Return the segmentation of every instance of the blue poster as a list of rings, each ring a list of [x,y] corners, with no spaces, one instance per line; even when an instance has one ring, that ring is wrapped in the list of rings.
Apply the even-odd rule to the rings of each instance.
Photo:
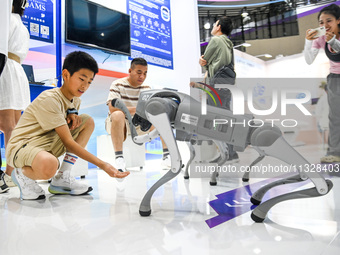
[[[146,59],[149,64],[163,67],[173,69],[173,61],[172,40],[171,23],[170,0],[127,0],[127,11],[130,16],[131,22],[131,58],[142,57]]]
[[[52,0],[28,0],[29,6],[25,10],[23,17],[22,16],[23,23],[27,28],[30,34],[30,38],[33,39],[53,43],[53,4]]]

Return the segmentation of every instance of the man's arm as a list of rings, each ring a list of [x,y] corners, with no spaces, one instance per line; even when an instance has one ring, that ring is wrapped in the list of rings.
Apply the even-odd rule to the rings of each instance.
[[[217,45],[218,47],[216,40],[218,38],[213,37],[210,41],[204,53],[203,58],[205,61],[206,59],[206,64],[205,66],[209,65],[215,59],[217,52]]]
[[[71,134],[67,125],[63,125],[56,128],[55,129],[60,138],[67,150],[68,151],[75,154],[81,158],[91,163],[92,163],[105,171],[108,175],[112,177],[123,178],[130,174],[128,173],[130,172],[123,172],[125,173],[120,172],[115,168],[111,165],[101,160],[92,154],[87,151],[72,138]]]
[[[117,81],[116,81],[112,83],[110,87],[110,92],[108,96],[108,98],[106,104],[108,105],[110,114],[111,114],[115,111],[121,111],[120,109],[116,108],[111,105],[111,101],[116,98],[121,98],[121,92],[120,94],[119,84],[121,84]],[[134,107],[127,107],[129,111],[132,116],[135,114],[136,110],[136,108]]]

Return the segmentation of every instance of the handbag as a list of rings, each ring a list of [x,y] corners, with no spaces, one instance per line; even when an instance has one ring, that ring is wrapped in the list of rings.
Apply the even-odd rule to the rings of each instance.
[[[234,70],[234,58],[233,49],[232,52],[232,60],[230,64],[222,66],[214,75],[210,80],[210,85],[214,87],[215,84],[227,84],[234,85],[235,83],[236,77],[236,73]]]

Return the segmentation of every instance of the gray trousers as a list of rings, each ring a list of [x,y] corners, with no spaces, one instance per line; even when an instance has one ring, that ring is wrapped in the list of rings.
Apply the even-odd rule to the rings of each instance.
[[[228,89],[216,89],[217,93],[220,97],[222,102],[222,105],[220,105],[220,103],[218,99],[216,97],[217,107],[224,108],[228,110],[230,110],[231,94],[230,90]],[[207,97],[207,104],[210,105],[215,106],[215,105],[211,97]]]
[[[221,99],[222,103],[222,105],[220,105],[220,103],[218,99],[216,97],[217,107],[224,108],[228,110],[230,110],[231,94],[230,90],[228,89],[216,89],[217,92]],[[236,151],[234,149],[233,145],[227,144],[229,155],[229,159],[231,159],[236,153]],[[208,97],[207,100],[207,104],[213,106],[215,106],[215,104],[211,97]],[[220,83],[223,84],[225,83]]]
[[[328,98],[329,110],[329,127],[328,148],[327,155],[331,155],[340,156],[340,74],[336,74],[330,73],[327,77]]]

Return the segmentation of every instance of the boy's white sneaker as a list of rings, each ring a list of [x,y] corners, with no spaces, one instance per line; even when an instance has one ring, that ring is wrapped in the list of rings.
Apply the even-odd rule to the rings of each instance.
[[[80,181],[77,181],[74,177],[70,175],[70,171],[66,171],[62,173],[61,172],[57,173],[52,179],[52,180],[48,189],[50,193],[55,194],[60,194],[79,195],[84,195],[88,193],[93,190],[92,187]]]
[[[32,200],[45,199],[45,193],[43,189],[38,185],[36,181],[29,178],[24,175],[21,168],[15,168],[12,172],[11,176],[14,183],[19,187],[20,193],[20,198],[23,200]]]
[[[4,176],[4,180],[8,187],[15,187],[16,185],[12,180],[11,176],[6,174]]]

